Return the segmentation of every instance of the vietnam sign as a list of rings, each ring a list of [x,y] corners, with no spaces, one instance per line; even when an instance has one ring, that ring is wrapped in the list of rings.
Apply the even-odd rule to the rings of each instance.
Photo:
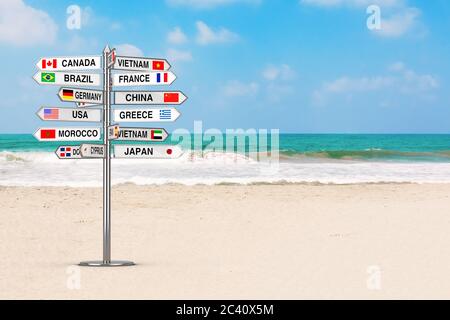
[[[126,105],[159,105],[163,104],[172,105],[179,105],[183,103],[187,98],[181,91],[114,91],[114,103],[117,105],[123,104]]]
[[[144,108],[140,109],[114,109],[114,121],[117,122],[174,122],[181,114],[174,108]]]
[[[32,77],[36,82],[40,84],[51,85],[59,85],[90,86],[100,86],[100,74],[78,73],[56,72],[38,72]]]
[[[38,61],[36,65],[40,70],[47,71],[55,71],[62,70],[60,71],[77,70],[93,70],[100,69],[101,65],[101,56],[79,56],[77,57],[48,57],[42,58]]]
[[[80,151],[82,159],[83,158],[103,158],[105,155],[106,150],[105,149],[105,145],[101,144],[82,144],[80,147]]]
[[[82,89],[70,88],[66,88],[62,87],[58,93],[58,95],[62,101],[71,102],[79,102],[93,104],[103,104],[103,91],[97,90]]]
[[[117,140],[140,141],[163,141],[167,139],[168,135],[165,129],[161,128],[147,128],[125,127],[120,127],[118,136]]]
[[[119,70],[136,71],[148,72],[153,71],[166,71],[171,67],[169,63],[164,59],[160,59],[144,58],[136,57],[116,56],[116,60],[114,64],[113,69]]]
[[[164,145],[114,145],[114,158],[141,158],[162,159],[166,159],[177,158],[181,156],[183,152],[180,147],[176,146]]]
[[[35,138],[41,141],[93,141],[100,140],[101,136],[101,132],[100,128],[94,128],[90,127],[86,128],[78,127],[67,127],[65,128],[41,128],[37,130],[34,134]]]
[[[78,146],[59,146],[55,151],[55,153],[59,159],[80,159],[81,157],[80,151],[80,147]]]
[[[67,121],[90,122],[97,122],[101,121],[101,109],[86,109],[82,110],[78,108],[67,108],[47,107],[43,107],[38,110],[37,114],[42,120],[51,121]]]
[[[150,72],[128,73],[118,73],[113,75],[112,82],[112,86],[137,86],[160,85],[169,85],[176,80],[176,75],[169,71],[167,72]]]

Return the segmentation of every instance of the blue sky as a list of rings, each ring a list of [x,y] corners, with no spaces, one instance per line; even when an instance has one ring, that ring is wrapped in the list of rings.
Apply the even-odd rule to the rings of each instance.
[[[40,86],[32,80],[38,58],[46,56],[84,55],[100,54],[106,43],[116,47],[120,54],[167,58],[178,78],[170,88],[182,90],[190,99],[178,109],[183,113],[176,123],[166,126],[169,130],[180,128],[193,129],[193,120],[202,120],[204,128],[278,128],[283,132],[346,133],[450,133],[450,43],[448,36],[450,29],[450,2],[446,0],[417,1],[409,0],[247,0],[73,1],[2,0],[0,6],[0,60],[4,76],[0,80],[2,95],[0,106],[0,133],[31,133],[44,124],[34,115],[41,105],[65,106],[56,96],[59,87]],[[81,7],[81,28],[73,30],[66,28],[67,9],[71,4]],[[379,5],[381,17],[381,29],[369,30],[367,7],[372,4]]]

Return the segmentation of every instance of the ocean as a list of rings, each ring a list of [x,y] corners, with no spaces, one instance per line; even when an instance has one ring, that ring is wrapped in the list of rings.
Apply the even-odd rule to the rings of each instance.
[[[141,185],[175,183],[190,185],[199,184],[224,184],[305,183],[328,184],[377,183],[450,183],[450,135],[404,134],[280,134],[279,139],[279,159],[269,157],[269,161],[257,161],[257,156],[262,152],[255,141],[237,141],[236,152],[213,149],[206,135],[200,144],[194,142],[194,136],[186,137],[180,143],[185,152],[179,159],[161,160],[139,159],[112,159],[112,184],[133,183]],[[61,143],[39,142],[31,135],[0,134],[0,186],[101,186],[102,163],[101,159],[87,159],[59,160],[53,152],[60,144],[69,145],[71,143]],[[171,137],[163,143],[178,143],[181,139],[177,137]]]

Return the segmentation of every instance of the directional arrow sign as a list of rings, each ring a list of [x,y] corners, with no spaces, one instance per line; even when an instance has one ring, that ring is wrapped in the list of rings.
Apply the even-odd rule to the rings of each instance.
[[[93,141],[100,140],[101,136],[101,132],[100,128],[94,128],[90,127],[86,128],[80,127],[67,127],[63,128],[41,128],[36,131],[33,135],[40,141]]]
[[[40,84],[51,85],[62,85],[89,86],[100,86],[100,74],[79,73],[57,72],[41,72],[37,72],[33,77],[36,82]]]
[[[183,152],[180,147],[176,146],[164,145],[114,145],[114,158],[141,158],[162,159],[166,159],[179,158]]]
[[[172,122],[176,120],[181,114],[174,108],[145,108],[141,109],[114,109],[114,118],[115,122]]]
[[[81,158],[103,158],[105,155],[105,145],[101,144],[82,144],[80,147]]]
[[[162,141],[167,140],[168,134],[165,129],[161,128],[147,128],[125,127],[120,127],[119,131],[119,135],[117,140],[140,141]]]
[[[119,70],[138,71],[148,72],[153,71],[166,71],[171,67],[169,63],[164,59],[142,58],[136,57],[116,56],[116,60],[114,64],[113,69]]]
[[[75,103],[77,107],[82,108],[86,107],[90,107],[97,106],[95,107],[100,107],[102,106],[98,104],[88,103],[81,102],[77,102]]]
[[[163,104],[170,105],[179,105],[183,103],[187,98],[181,91],[114,91],[114,101],[116,105],[124,104],[125,105],[159,105]]]
[[[47,107],[43,107],[36,113],[42,120],[51,121],[65,121],[88,122],[97,122],[101,121],[101,109],[87,109],[81,110],[78,108],[67,108]]]
[[[170,85],[176,78],[175,74],[169,71],[165,72],[150,72],[128,73],[122,73],[114,74],[112,80],[112,86],[137,86],[160,85]]]
[[[112,125],[108,127],[108,137],[110,140],[114,140],[118,138],[119,134],[119,125]]]
[[[80,146],[59,146],[55,151],[55,153],[59,159],[80,159],[81,157],[80,150]]]
[[[62,87],[58,93],[58,95],[62,101],[73,102],[79,102],[95,104],[103,104],[103,91],[97,90],[80,89],[72,88],[66,88]]]
[[[55,71],[59,70],[63,71],[76,70],[93,70],[100,69],[101,65],[101,56],[78,56],[76,57],[48,57],[42,58],[38,61],[36,65],[40,70],[47,71]]]

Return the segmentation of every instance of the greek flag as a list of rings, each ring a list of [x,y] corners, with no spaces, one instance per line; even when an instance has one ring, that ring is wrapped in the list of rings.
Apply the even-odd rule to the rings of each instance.
[[[170,120],[171,118],[171,109],[161,109],[160,112],[160,120]]]

